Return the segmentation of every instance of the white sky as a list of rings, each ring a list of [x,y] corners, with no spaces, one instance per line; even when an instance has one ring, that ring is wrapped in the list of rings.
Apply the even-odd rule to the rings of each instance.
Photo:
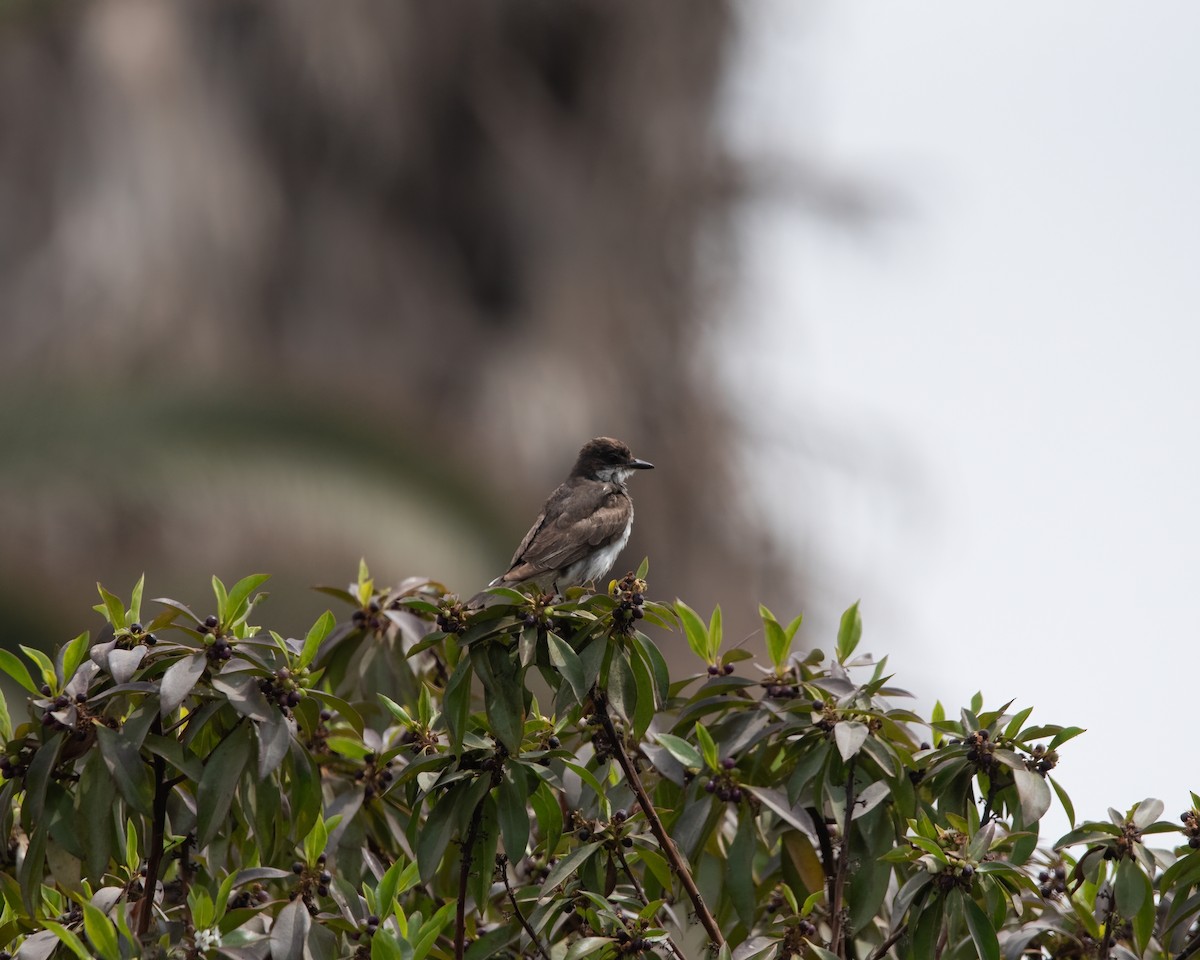
[[[791,422],[813,460],[780,458],[768,490],[800,499],[791,522],[809,557],[829,571],[808,614],[825,633],[839,610],[861,595],[865,621],[864,648],[890,657],[898,681],[920,695],[923,709],[939,696],[952,709],[981,688],[990,708],[1014,697],[1040,721],[1085,725],[1090,731],[1067,748],[1059,774],[1082,818],[1101,818],[1148,795],[1162,797],[1172,819],[1200,784],[1190,740],[1200,662],[1196,605],[1199,532],[1200,284],[1200,5],[1171,0],[1150,5],[1084,0],[1012,7],[945,2],[804,4],[756,0],[741,4],[743,38],[728,92],[728,128],[741,156],[761,161],[805,157],[833,177],[863,180],[897,203],[898,213],[860,232],[823,223],[779,198],[748,205],[743,219],[743,286],[731,306],[741,320],[727,370],[757,418],[772,410],[786,449]],[[1042,830],[1051,843],[1067,826],[1057,806]],[[806,642],[828,648],[828,638],[806,627]],[[806,472],[798,490],[789,468],[798,461]]]

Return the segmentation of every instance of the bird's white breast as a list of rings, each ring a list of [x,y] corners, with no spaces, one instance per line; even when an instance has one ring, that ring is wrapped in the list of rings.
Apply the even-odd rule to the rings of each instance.
[[[610,571],[618,556],[626,546],[630,537],[633,520],[632,509],[630,517],[622,534],[616,538],[612,542],[566,568],[558,579],[560,589],[598,579],[603,577]]]

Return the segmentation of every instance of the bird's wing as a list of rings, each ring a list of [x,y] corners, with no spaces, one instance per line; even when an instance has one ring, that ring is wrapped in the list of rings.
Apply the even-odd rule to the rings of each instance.
[[[609,542],[624,532],[629,520],[632,505],[628,496],[613,485],[597,481],[579,480],[559,487],[547,502],[537,520],[516,551],[509,570],[495,582],[510,582],[526,580],[552,570],[562,569],[583,558],[593,549]]]

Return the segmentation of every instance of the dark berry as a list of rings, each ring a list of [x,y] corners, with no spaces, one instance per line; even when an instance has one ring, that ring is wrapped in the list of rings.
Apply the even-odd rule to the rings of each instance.
[[[318,895],[323,897],[328,896],[328,887],[324,884],[318,884],[317,891]]]
[[[128,627],[132,633],[137,634],[142,634],[144,631],[143,625],[139,622],[135,622]]]
[[[635,606],[631,612],[633,619],[638,620],[642,619],[645,615],[643,610],[641,607]]]
[[[321,710],[319,715],[321,722],[327,722],[332,719],[332,713],[328,710]]]
[[[361,624],[366,620],[367,616],[364,610],[358,609],[353,612],[351,620],[356,624]]]
[[[55,723],[55,719],[49,711],[42,713],[41,722],[45,727]]]
[[[729,792],[729,800],[736,803],[740,802],[743,798],[744,794],[740,787],[733,787]]]
[[[707,669],[708,674],[711,676],[718,676],[721,672],[721,668],[714,664],[710,664]]]
[[[629,837],[622,837],[622,845],[627,848],[631,848],[634,844],[633,838]]]
[[[319,878],[319,882],[326,885],[330,883],[332,879],[332,875],[327,871],[325,871],[320,874]]]
[[[298,705],[302,699],[301,692],[294,690],[288,694],[287,700],[288,706],[294,707]]]
[[[628,819],[628,814],[626,810],[622,809],[619,809],[613,812],[612,817],[613,822],[620,823]]]
[[[735,768],[737,764],[736,758],[731,757],[725,757],[722,762],[722,766],[727,770],[731,770]]]
[[[297,861],[292,864],[292,872],[298,875],[304,872],[304,865],[301,861]]]
[[[1189,847],[1193,849],[1200,849],[1200,837],[1191,837],[1189,840]]]
[[[590,829],[586,828],[583,828],[578,831],[577,836],[580,841],[586,841],[590,839],[591,833]]]
[[[371,927],[378,927],[380,924],[380,918],[376,915],[373,914],[367,917],[367,925]]]
[[[40,689],[42,695],[47,697],[51,695],[52,689],[49,684],[43,683]]]
[[[962,868],[961,872],[962,878],[970,879],[974,874],[975,870],[973,866],[968,864]]]
[[[733,673],[735,669],[734,663],[726,663],[724,666],[724,674],[728,675]]]
[[[196,629],[200,634],[205,635],[209,633],[209,628],[203,624],[199,624]]]
[[[558,749],[561,745],[561,740],[556,736],[551,735],[547,741],[547,746],[551,749]]]
[[[717,788],[717,780],[711,779],[706,782],[704,786],[704,790],[709,793],[713,793]]]
[[[209,615],[204,622],[205,626],[210,629],[215,629],[219,625],[219,621],[217,617],[213,615]]]
[[[152,646],[157,644],[158,640],[155,634],[151,633],[146,634],[144,639],[146,644]]]
[[[324,853],[320,853],[317,859],[318,864],[323,866],[326,862],[328,856]]]

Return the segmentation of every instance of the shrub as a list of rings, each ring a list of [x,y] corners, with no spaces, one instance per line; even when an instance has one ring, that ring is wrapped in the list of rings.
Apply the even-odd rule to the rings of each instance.
[[[1072,830],[1051,849],[1039,848],[1038,825],[1056,793],[1073,824],[1071,801],[1051,777],[1062,747],[1082,730],[1029,723],[1031,710],[985,709],[980,697],[951,719],[938,707],[928,720],[901,706],[886,663],[857,653],[862,627],[857,605],[844,614],[832,654],[795,650],[799,618],[785,625],[761,609],[767,665],[724,643],[719,608],[706,623],[683,602],[667,605],[646,599],[645,564],[600,594],[556,599],[494,589],[485,607],[471,608],[423,578],[379,590],[364,565],[350,590],[326,589],[349,614],[342,623],[326,612],[302,639],[253,626],[264,576],[247,577],[228,589],[215,577],[212,614],[164,598],[144,624],[141,581],[127,604],[101,587],[102,638],[81,634],[50,657],[38,650],[0,651],[0,666],[28,692],[29,719],[14,728],[4,711],[0,814],[8,841],[1,878],[0,944],[24,957],[403,958],[700,956],[860,958],[1168,957],[1200,951],[1200,817],[1197,798],[1178,824],[1163,822],[1157,799]],[[660,638],[685,638],[701,669],[676,680],[646,628]],[[1183,834],[1175,850],[1152,850],[1145,841],[1159,833]]]

